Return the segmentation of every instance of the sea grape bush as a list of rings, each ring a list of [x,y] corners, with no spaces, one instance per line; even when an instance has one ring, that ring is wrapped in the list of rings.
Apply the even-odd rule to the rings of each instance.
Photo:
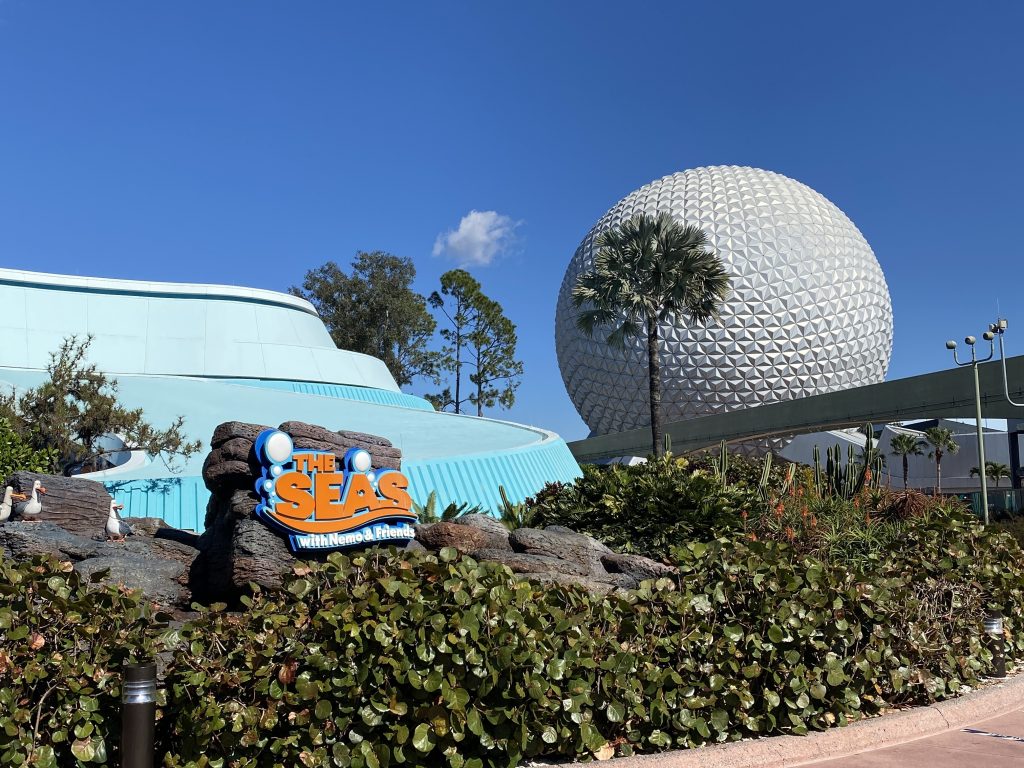
[[[939,700],[977,683],[992,663],[980,629],[986,610],[1003,610],[1009,655],[1024,656],[1024,555],[1010,536],[986,531],[967,516],[951,511],[903,520],[901,543],[857,569],[822,560],[783,541],[753,540],[741,532],[676,546],[667,557],[679,567],[679,578],[645,582],[639,590],[597,596],[578,587],[523,582],[501,565],[476,562],[447,549],[438,554],[383,550],[331,555],[327,563],[298,565],[279,594],[255,590],[241,613],[213,605],[191,621],[168,629],[130,594],[85,584],[56,563],[2,564],[0,629],[0,760],[3,764],[116,765],[110,736],[117,730],[118,667],[125,661],[159,652],[164,672],[158,727],[159,761],[167,768],[306,766],[498,768],[533,758],[607,757],[826,728],[895,706]]]
[[[0,557],[0,766],[60,766],[98,764],[119,765],[116,749],[120,726],[120,671],[123,665],[152,657],[164,620],[134,594],[111,587],[100,587],[84,582],[68,563],[41,559],[15,564]]]

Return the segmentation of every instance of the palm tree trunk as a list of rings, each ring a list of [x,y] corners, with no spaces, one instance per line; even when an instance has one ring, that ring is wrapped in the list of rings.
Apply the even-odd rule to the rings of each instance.
[[[649,315],[647,319],[647,344],[649,371],[649,392],[653,455],[658,456],[663,455],[664,450],[662,430],[661,407],[660,357],[659,353],[657,316]]]
[[[908,480],[909,468],[908,455],[904,454],[902,459],[903,467],[903,474],[904,488],[907,489],[908,487]]]
[[[941,459],[937,458],[936,461],[936,487],[935,494],[937,495],[941,494]]]

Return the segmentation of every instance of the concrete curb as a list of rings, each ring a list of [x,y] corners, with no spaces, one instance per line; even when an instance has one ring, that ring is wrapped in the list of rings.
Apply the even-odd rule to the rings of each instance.
[[[859,721],[848,726],[810,734],[806,736],[780,736],[611,760],[605,763],[613,768],[792,768],[823,760],[843,757],[861,752],[889,747],[961,728],[985,719],[1002,715],[1024,706],[1024,673],[971,692],[959,698]]]

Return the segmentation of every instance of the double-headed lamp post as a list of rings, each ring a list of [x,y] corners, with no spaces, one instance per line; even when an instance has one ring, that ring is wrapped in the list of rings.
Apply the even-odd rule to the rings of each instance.
[[[961,366],[972,366],[973,373],[976,413],[976,423],[979,463],[979,473],[981,488],[981,500],[984,523],[989,525],[989,516],[987,486],[986,461],[985,457],[980,388],[978,369],[979,364],[992,359],[995,351],[994,346],[995,333],[990,330],[983,333],[983,338],[990,343],[990,351],[987,357],[982,359],[978,359],[975,346],[977,339],[973,336],[967,336],[964,341],[971,349],[971,359],[967,361],[960,361],[956,351],[957,343],[952,340],[946,342],[946,348],[952,351],[956,365]]]

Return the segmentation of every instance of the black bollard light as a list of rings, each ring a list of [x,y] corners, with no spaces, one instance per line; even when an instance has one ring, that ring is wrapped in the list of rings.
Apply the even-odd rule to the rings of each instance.
[[[122,768],[153,768],[155,747],[156,687],[156,666],[154,662],[125,665],[122,692],[122,723],[121,746]]]
[[[984,631],[990,636],[993,659],[993,669],[992,676],[998,678],[1006,678],[1005,649],[1005,643],[1003,629],[1003,617],[1001,613],[991,613],[984,620]]]

